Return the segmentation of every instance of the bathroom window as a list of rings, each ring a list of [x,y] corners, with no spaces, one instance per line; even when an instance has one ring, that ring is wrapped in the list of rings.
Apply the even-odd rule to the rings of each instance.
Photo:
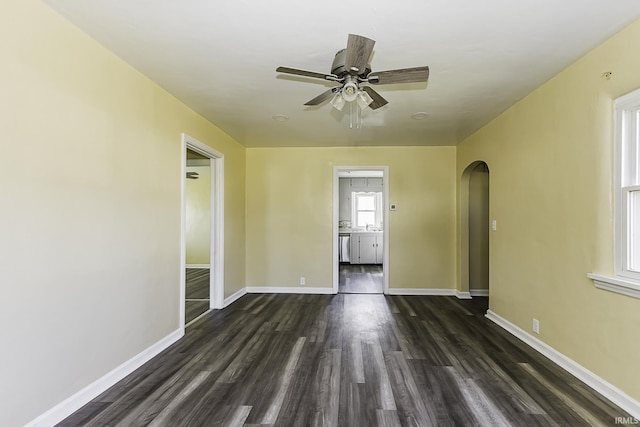
[[[353,204],[352,211],[352,222],[355,227],[362,227],[373,226],[381,229],[382,209],[382,193],[370,192],[352,192],[352,199]]]

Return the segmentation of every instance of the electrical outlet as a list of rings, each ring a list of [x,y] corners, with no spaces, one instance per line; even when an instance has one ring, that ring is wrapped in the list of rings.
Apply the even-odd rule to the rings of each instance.
[[[539,334],[540,332],[540,327],[539,320],[534,318],[532,328],[534,333]]]
[[[300,277],[299,283],[300,285],[304,285],[306,284],[306,280],[304,276]]]

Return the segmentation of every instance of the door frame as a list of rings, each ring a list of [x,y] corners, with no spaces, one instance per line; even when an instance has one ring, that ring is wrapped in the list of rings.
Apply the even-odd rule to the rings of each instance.
[[[210,309],[221,309],[224,305],[224,155],[211,147],[182,132],[181,141],[181,200],[180,269],[180,320],[181,330],[185,328],[186,273],[186,183],[187,149],[194,151],[210,159],[211,176],[210,219],[211,223],[210,250]]]
[[[389,167],[385,165],[379,166],[334,166],[333,189],[333,232],[332,236],[333,254],[333,293],[337,294],[339,290],[339,268],[338,247],[339,225],[339,173],[349,171],[355,172],[360,171],[381,171],[383,174],[383,231],[383,294],[389,295],[389,238],[390,234],[388,201],[389,199]]]

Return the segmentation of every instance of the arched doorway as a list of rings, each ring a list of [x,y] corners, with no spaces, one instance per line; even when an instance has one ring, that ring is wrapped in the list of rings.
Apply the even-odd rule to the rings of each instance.
[[[489,207],[489,167],[484,161],[477,161],[470,164],[465,170],[461,178],[460,231],[461,244],[460,263],[461,276],[459,294],[464,297],[489,296],[489,234],[490,230]]]

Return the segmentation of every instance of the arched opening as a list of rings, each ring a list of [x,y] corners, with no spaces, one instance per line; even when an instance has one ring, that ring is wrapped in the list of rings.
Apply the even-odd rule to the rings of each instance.
[[[468,298],[476,296],[489,296],[489,232],[490,228],[489,209],[489,169],[487,164],[481,160],[472,163],[466,168],[461,177],[460,210],[460,280],[459,297]]]

